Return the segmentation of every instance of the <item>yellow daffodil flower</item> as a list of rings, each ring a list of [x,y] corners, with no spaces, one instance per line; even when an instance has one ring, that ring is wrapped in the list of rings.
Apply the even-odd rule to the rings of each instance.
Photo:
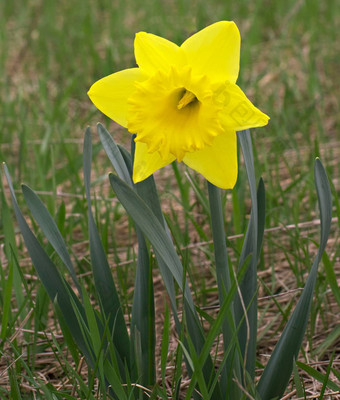
[[[143,32],[137,33],[134,44],[137,68],[126,69],[103,78],[93,84],[88,93],[89,97],[99,110],[136,135],[136,147],[133,171],[133,179],[135,183],[144,180],[155,171],[176,160],[181,161],[202,174],[209,181],[220,188],[233,188],[237,178],[237,147],[236,131],[266,125],[270,119],[251,103],[236,83],[239,71],[240,47],[240,33],[234,22],[221,21],[209,26],[190,37],[180,46],[158,36]]]

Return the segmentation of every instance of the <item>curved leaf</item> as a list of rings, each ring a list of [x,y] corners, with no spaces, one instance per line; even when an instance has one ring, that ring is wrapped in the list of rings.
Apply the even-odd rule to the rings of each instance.
[[[236,296],[235,307],[235,320],[237,325],[241,323],[238,335],[242,355],[245,361],[246,368],[252,379],[255,375],[256,350],[257,328],[257,265],[263,238],[265,205],[264,196],[264,188],[263,181],[260,181],[257,193],[256,188],[255,172],[251,138],[249,130],[238,132],[238,137],[241,145],[247,173],[251,198],[251,212],[250,219],[243,244],[238,267],[240,269],[249,255],[252,255],[250,262],[243,279],[240,283],[240,290],[244,306],[247,311],[247,315],[249,331],[245,320],[241,322],[244,317],[244,311],[241,300],[238,295]]]
[[[257,388],[262,400],[268,400],[281,397],[285,390],[290,378],[293,366],[294,359],[296,359],[299,352],[306,328],[311,307],[315,283],[316,282],[318,265],[320,261],[326,245],[330,231],[332,207],[330,187],[326,173],[319,159],[316,159],[314,168],[315,182],[317,192],[320,211],[321,229],[321,239],[318,251],[304,289],[297,305],[284,330],[279,341],[276,346],[270,359],[266,366]]]
[[[98,123],[97,125],[97,129],[101,142],[108,157],[116,172],[121,179],[131,186],[133,185],[132,180],[124,159],[119,148],[108,131],[104,127],[102,124]]]
[[[183,267],[175,250],[172,242],[164,227],[157,218],[154,213],[137,193],[133,189],[117,176],[110,174],[110,183],[118,198],[132,219],[151,243],[155,252],[165,284],[170,280],[169,273],[173,276],[177,283],[184,293],[184,302],[186,318],[189,334],[197,352],[199,354],[204,344],[204,338],[201,326],[196,312],[191,293],[184,277]],[[203,371],[206,381],[211,381],[214,373],[212,361],[210,356],[206,363],[203,367]],[[221,394],[218,385],[215,386],[214,397],[217,400],[221,398]],[[174,313],[176,328],[180,333],[181,327],[176,313]],[[175,300],[170,298],[172,309],[177,309]]]
[[[62,277],[54,264],[44,250],[29,227],[19,208],[14,191],[9,173],[6,165],[4,165],[5,174],[9,187],[15,214],[28,251],[34,266],[52,302],[56,299],[64,318],[75,341],[89,362],[93,367],[94,361],[94,356],[93,349],[90,349],[84,339],[81,328],[79,324],[73,308],[73,303],[77,308],[79,313],[85,320],[85,313],[83,307],[69,285]]]
[[[80,287],[71,259],[67,250],[66,245],[62,236],[55,222],[45,206],[40,199],[32,189],[26,185],[22,185],[22,191],[26,202],[33,216],[42,230],[46,237],[61,259],[67,268],[80,294],[81,292]]]
[[[155,215],[139,195],[134,192],[133,189],[118,177],[110,173],[109,177],[111,185],[118,198],[131,217],[139,227],[144,234],[150,241],[154,248],[161,258],[165,263],[179,286],[185,294],[185,297],[191,309],[195,312],[195,308],[191,294],[187,285],[183,289],[183,268],[178,256],[169,237]]]
[[[114,343],[123,363],[126,362],[129,367],[130,363],[130,342],[121,306],[110,268],[108,263],[102,243],[99,236],[92,212],[91,206],[90,187],[91,163],[92,155],[91,132],[89,128],[85,132],[83,155],[83,159],[84,179],[86,196],[88,208],[89,228],[89,235],[91,262],[96,289],[99,295],[104,312],[109,321],[109,326],[110,332],[113,336]]]

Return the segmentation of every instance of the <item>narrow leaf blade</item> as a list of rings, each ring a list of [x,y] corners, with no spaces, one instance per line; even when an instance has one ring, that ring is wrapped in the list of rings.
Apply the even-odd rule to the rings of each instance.
[[[32,232],[22,214],[17,202],[9,173],[6,165],[4,165],[5,174],[9,187],[13,205],[17,220],[27,248],[33,263],[40,278],[52,302],[56,299],[62,313],[75,341],[89,362],[93,362],[93,356],[87,348],[78,323],[74,313],[70,296],[74,300],[80,313],[84,316],[84,310],[75,294],[59,273],[56,267],[44,250]]]
[[[31,188],[26,185],[22,185],[22,189],[25,200],[33,216],[44,233],[46,237],[61,259],[67,268],[76,286],[80,293],[81,292],[78,280],[70,257],[68,252],[63,238],[55,222],[51,216],[47,209],[40,199],[34,192]]]
[[[321,228],[321,235],[320,246],[304,289],[297,305],[282,334],[265,369],[258,385],[258,392],[263,400],[268,400],[277,397],[281,397],[288,383],[292,371],[294,359],[296,359],[303,339],[309,316],[317,273],[318,265],[320,261],[326,245],[330,230],[331,222],[331,212],[332,208],[330,187],[326,173],[319,159],[315,162],[314,174],[315,172],[315,184],[317,192],[320,210]]]
[[[110,332],[113,333],[113,339],[120,356],[122,360],[126,360],[127,364],[130,365],[130,342],[120,302],[116,288],[100,237],[93,217],[91,205],[90,187],[91,165],[92,155],[91,132],[89,128],[85,132],[83,155],[83,163],[85,190],[88,208],[89,228],[90,251],[91,257],[91,262],[95,284],[98,293],[106,316],[109,320],[109,324]]]
[[[130,174],[123,157],[117,145],[109,133],[102,124],[98,123],[97,128],[100,139],[106,153],[118,176],[128,184],[132,187],[132,180]]]
[[[263,218],[264,210],[264,201],[258,206],[258,195],[263,201],[263,185],[259,186],[259,192],[257,196],[254,162],[251,138],[249,130],[238,132],[238,137],[241,145],[247,173],[250,191],[252,205],[250,219],[243,244],[239,264],[239,270],[249,255],[251,255],[251,260],[242,282],[240,282],[240,289],[242,297],[242,302],[239,296],[236,297],[235,306],[235,319],[237,326],[244,317],[244,308],[247,309],[246,319],[241,324],[238,335],[242,355],[245,361],[246,369],[253,379],[255,375],[256,349],[257,327],[257,266],[263,232],[262,237],[258,237],[264,224],[261,218],[261,227],[259,230],[258,217],[259,206]]]

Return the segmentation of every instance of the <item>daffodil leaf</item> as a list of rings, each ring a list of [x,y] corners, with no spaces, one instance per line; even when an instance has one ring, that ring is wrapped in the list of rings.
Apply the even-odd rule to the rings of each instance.
[[[125,149],[126,148],[120,145],[118,143],[117,146],[123,158],[128,171],[130,175],[131,178],[133,173],[132,164],[132,159],[130,153]]]
[[[199,359],[201,366],[209,357],[213,344],[220,332],[223,325],[228,318],[237,289],[237,281],[232,280],[230,290],[226,294],[223,301],[220,305],[220,308],[217,316],[211,325],[203,346],[200,353]],[[227,346],[225,347],[223,365],[220,366],[219,371],[223,371],[224,365],[226,363],[230,353],[234,352],[238,342],[236,330],[234,331]],[[194,374],[189,385],[187,399],[189,399],[192,391],[196,383],[196,374]],[[242,280],[249,260],[247,259],[238,274],[237,280]],[[229,398],[235,398],[236,395],[240,396],[240,392],[235,391],[233,387],[234,392],[231,394],[229,388]],[[226,398],[225,394],[226,390],[224,389],[222,398]],[[221,381],[221,390],[224,384]],[[217,383],[213,381],[211,386]],[[215,374],[215,379],[218,374],[220,373]],[[212,399],[216,397],[208,397]]]
[[[167,225],[163,215],[161,209],[153,176],[151,176],[143,181],[134,185],[135,189],[137,193],[149,207],[163,228],[167,235],[170,242],[172,244],[172,239]],[[172,311],[174,315],[175,323],[179,333],[181,329],[177,311],[176,299],[176,295],[174,283],[174,277],[166,262],[164,262],[163,258],[158,256],[157,250],[154,251],[156,255],[160,271],[170,299],[171,307]],[[137,225],[137,232],[141,230],[139,228]]]
[[[139,351],[135,356],[140,355],[138,376],[142,385],[149,385],[153,383],[155,378],[155,342],[154,319],[153,288],[151,263],[149,257],[148,249],[142,232],[137,227],[138,253],[137,269],[135,281],[135,286],[131,316],[131,337],[139,337]],[[131,157],[126,149],[116,144],[109,132],[99,123],[97,129],[104,148],[110,160],[118,175],[122,179],[127,183],[132,186],[132,162]],[[134,339],[131,342],[131,352],[135,352]]]
[[[157,190],[153,176],[152,175],[144,180],[134,185],[134,187],[137,193],[144,201],[149,207],[152,211],[159,222],[164,228],[169,237],[171,242],[171,236],[167,225],[162,212]],[[180,331],[180,325],[179,320],[177,315],[176,296],[174,283],[173,276],[171,272],[161,257],[158,257],[158,262],[161,273],[170,298],[171,305],[178,331]],[[131,153],[134,159],[135,149],[135,140],[134,142],[135,135],[133,135],[131,141]],[[137,226],[137,232],[139,229]]]
[[[91,165],[92,155],[91,132],[89,128],[85,132],[83,155],[83,159],[84,179],[86,196],[88,208],[89,230],[89,238],[91,261],[95,285],[100,298],[104,313],[109,320],[109,329],[113,336],[114,342],[120,357],[124,365],[124,359],[128,366],[130,362],[130,342],[121,306],[110,268],[108,263],[102,243],[100,239],[92,212],[91,203],[90,187]],[[124,371],[120,372],[124,375]]]
[[[292,371],[294,359],[296,359],[299,352],[306,328],[312,303],[314,289],[317,276],[318,265],[320,261],[326,245],[330,231],[332,212],[331,194],[328,179],[325,171],[320,160],[316,159],[314,168],[315,182],[317,192],[320,211],[321,229],[321,236],[320,245],[310,273],[300,299],[283,332],[264,371],[257,388],[262,400],[268,400],[281,397],[289,381]]]
[[[132,180],[130,174],[120,150],[115,142],[112,137],[102,124],[98,123],[97,128],[98,133],[103,146],[106,153],[118,176],[128,184],[132,187]]]
[[[152,266],[147,245],[143,235],[141,231],[137,228],[138,250],[137,268],[135,281],[133,301],[131,315],[131,338],[135,337],[138,333],[140,344],[140,367],[138,371],[139,378],[142,385],[149,385],[154,384],[155,378],[155,322],[154,299],[154,294],[152,276]]]
[[[205,341],[203,335],[202,328],[196,313],[192,297],[184,276],[183,267],[175,250],[172,242],[164,227],[154,213],[141,197],[136,192],[117,176],[110,174],[109,177],[111,185],[117,197],[133,220],[153,246],[163,279],[168,291],[174,315],[177,331],[181,333],[181,326],[177,314],[176,300],[173,295],[173,280],[174,278],[183,292],[183,282],[184,284],[184,301],[188,330],[197,352],[200,353]],[[211,375],[215,373],[213,368],[213,364],[210,356],[203,367],[203,373],[207,383],[212,380]],[[214,392],[215,400],[221,399],[220,385],[216,385]]]
[[[143,233],[137,225],[136,230],[138,242],[138,252],[137,269],[135,283],[135,287],[131,317],[131,331],[137,330],[140,335],[142,359],[141,361],[142,367],[139,373],[142,384],[149,385],[154,383],[156,371],[155,370],[155,322],[154,295],[152,275],[152,262],[149,258],[148,248]],[[153,175],[141,182],[134,185],[136,191],[146,203],[150,205],[153,211],[161,222],[163,216],[160,207],[158,196]],[[173,279],[167,268],[162,265],[160,267],[164,273],[169,275],[167,279],[166,286],[172,299],[172,304],[175,304],[175,293]],[[130,165],[132,167],[135,151],[135,134],[131,139],[131,150]],[[131,167],[130,173],[132,177],[132,168]],[[173,311],[177,313],[177,309]]]
[[[183,269],[182,265],[170,239],[165,230],[153,212],[143,200],[136,192],[117,176],[110,174],[109,177],[111,185],[117,196],[128,213],[143,233],[149,240],[160,257],[170,271],[180,288],[184,291],[185,297],[192,310],[195,311],[194,305],[190,291],[187,285],[183,288]]]
[[[152,176],[135,185],[137,191],[147,203],[153,205],[152,210],[159,221],[163,226],[168,235],[168,236],[171,241],[171,236],[161,210],[153,178]],[[174,279],[172,274],[164,260],[160,257],[156,249],[155,252],[159,267],[170,299],[171,307],[174,317],[175,324],[178,334],[180,334],[182,328],[182,324],[179,319],[177,311],[175,286],[174,285]],[[190,338],[199,354],[205,342],[203,335],[202,328],[196,314],[188,304],[187,300],[184,299],[186,314],[186,322]],[[211,357],[203,364],[203,373],[207,382],[211,382],[212,378],[211,374],[214,371]],[[220,398],[220,394],[218,384],[213,394],[217,400]],[[190,375],[191,373],[191,368],[189,360],[185,357],[185,361]],[[137,236],[141,233],[137,226]],[[194,398],[199,398],[195,392],[194,394]],[[144,308],[141,315],[145,315],[145,310]],[[184,338],[184,344],[187,344],[187,340]],[[149,340],[153,337],[151,336]]]
[[[67,268],[80,294],[81,291],[78,280],[69,254],[65,243],[59,230],[55,222],[51,216],[47,209],[40,199],[34,192],[32,189],[25,185],[22,185],[22,191],[26,202],[33,216],[44,233],[44,234],[63,262]]]
[[[209,202],[210,206],[211,224],[213,237],[215,260],[216,274],[216,278],[218,286],[218,290],[219,304],[222,305],[226,296],[230,292],[231,286],[230,273],[229,269],[224,224],[220,189],[208,181]],[[240,388],[233,381],[228,386],[228,376],[235,374],[237,380],[241,379],[240,361],[238,351],[233,351],[227,358],[221,374],[221,389],[224,397],[228,397],[236,398],[241,396]],[[236,331],[233,306],[231,306],[229,311],[225,315],[225,319],[222,326],[223,342],[225,352],[232,341]]]
[[[0,175],[0,220],[2,225],[3,233],[3,238],[4,250],[7,259],[11,264],[10,260],[18,259],[18,252],[15,235],[13,220],[12,215],[4,195],[4,191],[1,174]],[[24,293],[22,289],[22,282],[18,268],[13,263],[13,286],[18,308],[23,310],[20,315],[24,318],[25,309],[21,308],[25,302],[25,298]],[[1,329],[6,329],[3,324]]]
[[[238,132],[238,136],[241,146],[244,158],[248,179],[252,204],[250,219],[243,244],[239,262],[239,270],[249,255],[251,255],[251,260],[247,270],[243,279],[240,283],[240,289],[242,297],[242,302],[237,295],[235,305],[235,318],[237,326],[241,322],[238,334],[241,351],[243,357],[246,361],[246,369],[253,379],[255,375],[256,347],[257,317],[257,265],[263,236],[264,222],[264,189],[263,182],[259,184],[258,194],[256,188],[255,172],[251,138],[249,130]],[[247,316],[248,324],[243,320],[245,308],[247,311]],[[259,225],[259,212],[260,210],[261,222]],[[260,201],[258,204],[258,197]]]
[[[48,256],[31,230],[22,214],[17,202],[10,176],[6,165],[4,165],[5,174],[9,187],[15,214],[28,251],[34,266],[52,302],[57,301],[66,323],[76,343],[86,357],[88,362],[93,366],[93,351],[88,346],[84,339],[83,335],[75,314],[73,307],[73,303],[80,315],[85,316],[84,309],[73,291],[66,281],[62,278],[55,265]]]

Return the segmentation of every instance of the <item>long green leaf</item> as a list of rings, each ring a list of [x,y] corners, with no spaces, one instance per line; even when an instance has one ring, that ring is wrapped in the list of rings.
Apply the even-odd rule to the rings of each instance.
[[[160,223],[164,228],[171,241],[171,235],[162,212],[157,190],[153,176],[151,175],[150,177],[134,185],[134,187],[137,193],[144,201],[149,207]],[[172,309],[176,318],[177,318],[176,297],[175,289],[173,281],[173,277],[166,265],[160,257],[158,260],[160,270],[166,286],[171,301]],[[133,134],[131,144],[131,153],[134,154],[135,144],[134,139],[135,135]]]
[[[148,239],[151,243],[154,249],[165,284],[167,284],[167,280],[164,277],[161,265],[168,275],[170,273],[184,293],[186,316],[188,328],[191,339],[195,346],[197,352],[199,353],[204,343],[202,328],[199,322],[191,294],[185,279],[183,285],[183,267],[175,250],[172,241],[162,225],[154,213],[137,193],[133,189],[117,176],[110,174],[110,183],[118,198],[130,216]],[[214,372],[211,358],[210,357],[204,367],[204,376],[208,381]],[[214,395],[217,400],[222,396],[217,385]],[[180,333],[181,327],[176,314],[174,314],[177,329]],[[176,303],[170,298],[172,309],[176,309]]]
[[[142,385],[154,385],[156,376],[155,361],[155,320],[154,297],[152,266],[146,241],[142,232],[137,225],[136,229],[138,244],[138,255],[136,276],[131,317],[131,333],[132,337],[138,336],[140,340],[141,363],[141,367],[138,373],[139,379]],[[153,210],[157,209],[158,201],[158,197],[154,182],[153,176],[133,186],[135,189],[148,204],[156,204]],[[126,153],[124,159],[126,164],[133,165],[135,150],[134,136],[132,136],[131,143],[131,151],[132,159],[128,160]]]
[[[9,187],[13,205],[17,220],[28,251],[37,272],[52,302],[56,299],[66,322],[75,341],[87,359],[90,364],[93,364],[93,352],[88,350],[72,306],[71,296],[77,307],[80,314],[84,315],[84,310],[78,299],[66,281],[62,278],[54,264],[43,249],[39,242],[34,235],[28,225],[19,208],[14,191],[10,176],[6,165],[4,165],[5,174]]]
[[[3,226],[4,240],[4,249],[7,259],[9,263],[12,258],[12,252],[17,260],[18,258],[18,253],[15,236],[13,221],[6,199],[4,195],[4,190],[3,186],[2,179],[0,179],[0,188],[1,192],[0,199],[0,220]],[[19,309],[22,308],[25,301],[25,297],[22,288],[21,278],[17,268],[14,265],[13,274],[13,285],[16,299]],[[23,308],[21,314],[24,319],[24,310]]]
[[[123,157],[117,145],[112,137],[102,124],[98,123],[97,128],[98,133],[102,144],[106,153],[118,176],[128,184],[132,187],[132,180],[130,174]]]
[[[178,256],[169,237],[153,212],[138,194],[117,176],[110,174],[109,177],[111,185],[118,198],[131,217],[139,227],[144,234],[150,241],[154,248],[165,263],[172,274],[177,283],[184,293],[185,297],[193,311],[195,311],[193,300],[187,284],[184,289],[182,284],[183,274],[183,268]]]
[[[136,314],[145,315],[145,309],[152,311],[150,307],[154,300],[151,297],[154,289],[146,287],[147,282],[144,278],[152,272],[146,271],[146,259],[142,264],[145,268],[137,268],[136,282],[132,312],[131,326],[133,330],[134,321],[140,325],[136,328],[140,331],[141,342],[143,348],[143,343],[147,344],[149,357],[149,366],[145,368],[151,368],[151,359],[154,364],[154,350],[150,346],[154,346],[154,317],[151,312],[147,318],[138,316],[135,320]],[[155,183],[153,176],[150,177],[134,185],[134,189],[149,207],[162,226],[163,226],[171,242],[171,236],[162,212],[160,203]],[[176,294],[173,275],[162,258],[158,256],[157,249],[155,252],[162,277],[170,299],[171,308],[173,313],[177,332],[181,333],[181,324],[177,313]],[[137,225],[136,227],[137,236],[142,252],[138,254],[138,263],[140,263],[140,257],[144,258],[143,254],[145,245],[143,233]],[[125,149],[119,147],[124,159],[127,168],[132,176],[132,169],[133,161],[128,153]],[[135,143],[134,141],[135,135],[133,135],[131,141],[131,153],[134,158],[135,152]],[[150,286],[152,277],[150,275]],[[144,287],[139,288],[139,284]],[[143,276],[143,280],[139,277]],[[144,360],[147,361],[145,355]],[[144,309],[141,308],[144,304]],[[142,348],[142,353],[145,353]],[[124,180],[122,176],[119,177]]]
[[[329,387],[332,390],[337,392],[340,391],[340,386],[334,382],[328,379],[328,376],[323,375],[323,374],[310,366],[301,362],[297,361],[296,363],[298,367],[302,369],[306,372],[312,377],[318,381],[325,384],[325,386]],[[325,381],[325,377],[326,379],[326,384]]]
[[[91,205],[90,187],[91,165],[92,155],[91,132],[89,128],[85,132],[83,155],[83,162],[85,189],[88,208],[89,228],[89,235],[91,262],[96,289],[101,301],[106,318],[109,318],[109,329],[112,334],[115,345],[122,361],[130,365],[130,342],[121,306],[110,268],[108,263],[102,243],[100,239],[93,215]]]
[[[240,291],[242,296],[243,306],[239,296],[236,297],[235,306],[235,319],[237,326],[244,317],[244,309],[247,309],[247,322],[245,319],[240,327],[238,335],[242,356],[245,361],[245,367],[252,379],[255,375],[256,348],[257,328],[257,299],[256,295],[257,289],[257,265],[263,236],[264,224],[264,189],[263,182],[260,180],[258,196],[256,190],[255,172],[251,138],[249,130],[238,132],[238,136],[241,146],[244,158],[248,179],[252,204],[250,220],[248,226],[243,244],[239,262],[239,268],[241,268],[244,262],[250,254],[252,255],[250,263],[242,282],[240,282]],[[259,225],[259,212],[260,210],[261,222]],[[258,204],[258,197],[261,202]]]
[[[331,194],[328,179],[325,171],[320,160],[316,159],[314,168],[315,182],[317,192],[320,211],[321,229],[321,236],[320,245],[310,273],[304,289],[297,305],[282,334],[265,369],[258,385],[258,392],[263,400],[269,400],[276,397],[280,398],[284,392],[290,378],[293,366],[294,359],[296,359],[303,339],[308,320],[312,302],[315,283],[316,282],[318,266],[326,245],[330,231],[332,212]]]
[[[229,270],[225,231],[220,189],[208,182],[208,189],[212,232],[213,237],[216,273],[216,278],[218,287],[219,305],[223,304],[225,298],[231,287],[230,274]],[[235,374],[238,380],[241,380],[240,362],[237,350],[234,349],[227,358],[225,365],[222,371],[221,382],[221,388],[223,397],[232,398],[237,398],[241,397],[241,393],[240,389],[235,382],[231,380],[228,386],[228,377]],[[236,331],[235,324],[233,303],[231,304],[230,309],[225,315],[225,319],[222,328],[224,351],[228,348]]]
[[[68,252],[63,238],[55,222],[51,216],[47,209],[40,199],[34,192],[31,188],[25,185],[22,185],[22,191],[26,202],[33,216],[44,233],[46,237],[61,259],[67,268],[80,294],[81,292],[80,287],[72,262]]]
[[[330,287],[332,291],[334,297],[339,307],[340,307],[340,288],[338,284],[336,275],[334,271],[334,263],[332,263],[327,254],[328,253],[324,253],[323,256],[323,262],[325,269],[327,280]]]
[[[265,192],[265,188],[264,183],[262,178],[260,178],[257,190],[257,202],[258,210],[257,243],[257,263],[260,257],[264,234],[265,226],[265,213],[266,205]]]
[[[237,288],[236,280],[232,280],[229,292],[226,295],[216,318],[210,327],[209,332],[205,340],[204,346],[202,348],[199,359],[200,364],[203,365],[206,359],[209,358],[209,355],[214,342],[219,334],[222,326],[231,307]],[[225,350],[224,355],[225,361],[229,354],[235,346],[237,339],[237,332],[235,331],[233,336],[228,344],[228,346]],[[191,380],[187,394],[186,399],[190,396],[196,382],[196,375],[194,374]],[[238,273],[237,279],[240,280],[244,275],[247,266],[246,262]]]
[[[136,190],[138,194],[145,202],[163,227],[173,247],[171,235],[162,212],[160,203],[155,183],[153,176],[150,176],[149,178],[135,185]],[[176,295],[174,284],[174,279],[172,274],[163,258],[159,256],[157,248],[155,249],[155,253],[161,273],[163,279],[169,296],[172,310],[174,317],[177,332],[180,334],[182,329],[182,325],[177,314]],[[196,351],[199,355],[205,342],[202,329],[197,315],[189,304],[187,300],[184,300],[184,304],[186,312],[186,322],[189,335],[193,345]],[[202,371],[205,378],[206,382],[211,382],[214,371],[213,364],[210,356],[205,363],[202,363]],[[218,384],[213,392],[216,399],[220,398],[220,391]],[[185,360],[190,375],[191,372],[191,365],[185,357]],[[132,137],[132,153],[134,153],[134,137]],[[188,345],[187,339],[184,339],[184,345]],[[182,277],[185,282],[185,276]],[[197,393],[193,395],[197,397]],[[139,230],[137,226],[137,232]],[[183,271],[182,264],[181,267]]]
[[[140,363],[140,368],[138,372],[138,379],[141,384],[146,386],[154,383],[155,377],[155,335],[154,312],[153,296],[152,273],[147,246],[142,232],[137,227],[138,253],[137,268],[133,301],[131,316],[131,338],[138,337],[140,345]],[[106,129],[99,123],[97,126],[99,136],[105,151],[118,176],[129,185],[133,186],[131,177],[132,173],[131,167],[132,163],[130,154],[123,148],[117,145],[112,137]],[[135,352],[135,339],[130,341],[131,350],[131,354]]]
[[[138,248],[138,252],[137,267],[131,316],[131,337],[133,338],[138,334],[140,341],[141,363],[141,368],[138,372],[139,382],[145,386],[153,384],[155,380],[155,322],[154,299],[154,295],[152,277],[152,269],[147,246],[144,237],[139,229],[137,230]],[[131,344],[133,345],[133,340]]]

